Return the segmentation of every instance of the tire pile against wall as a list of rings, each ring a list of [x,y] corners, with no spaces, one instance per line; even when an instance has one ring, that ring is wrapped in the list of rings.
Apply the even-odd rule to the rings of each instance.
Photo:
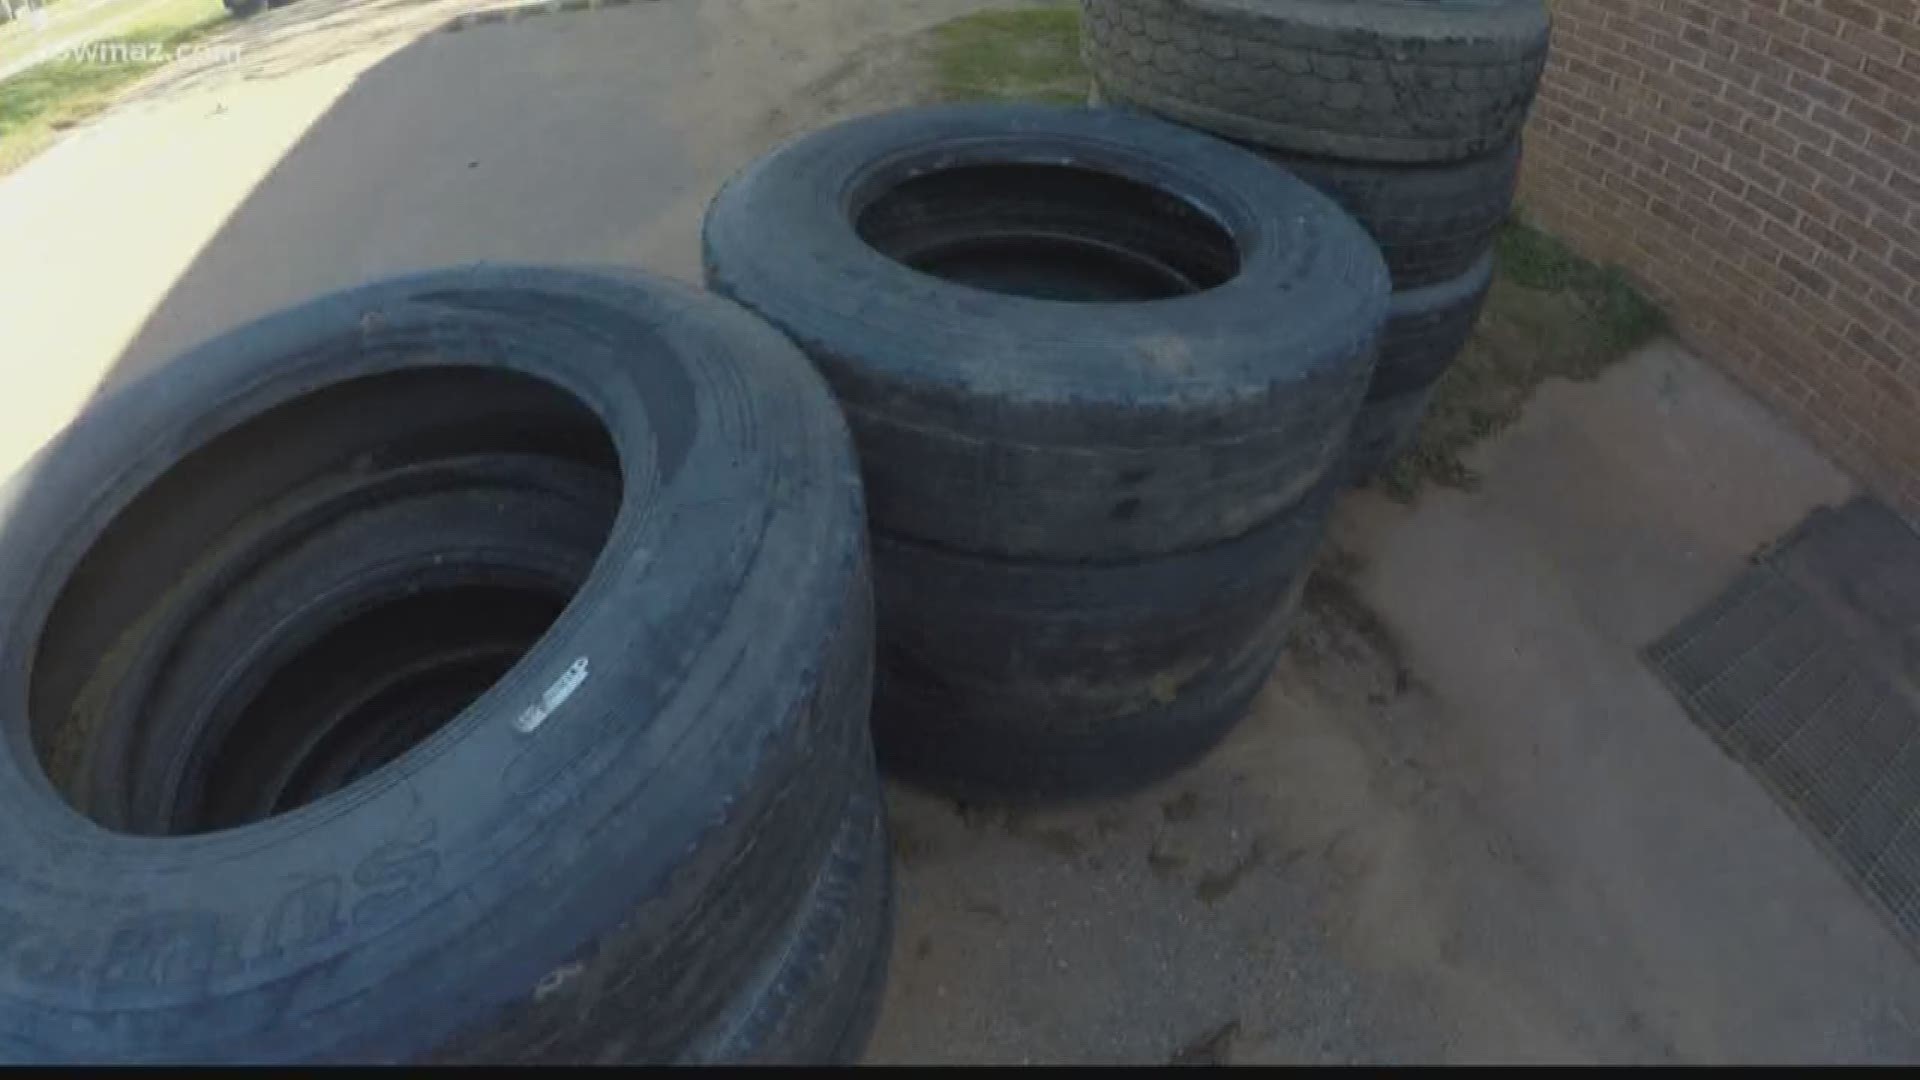
[[[1491,277],[1490,239],[1510,201],[1519,128],[1545,51],[1545,17],[1531,0],[1087,0],[1089,50],[1106,96],[1244,143],[1130,111],[992,105],[906,110],[851,121],[782,145],[725,184],[702,227],[708,294],[633,272],[497,266],[431,271],[331,294],[227,333],[96,403],[0,497],[0,1021],[0,1060],[143,1062],[836,1062],[858,1057],[877,1010],[891,938],[891,874],[876,764],[970,800],[1060,800],[1122,792],[1174,772],[1213,746],[1244,712],[1274,666],[1339,489],[1402,443],[1470,329]]]
[[[730,180],[710,209],[703,234],[709,285],[786,330],[825,372],[852,424],[868,494],[881,631],[874,727],[883,766],[970,799],[1054,800],[1124,791],[1173,771],[1211,747],[1243,712],[1275,661],[1339,483],[1350,422],[1368,382],[1389,282],[1374,244],[1334,202],[1229,142],[1120,111],[966,106],[905,111],[851,122],[793,141]]]
[[[1249,145],[1341,203],[1376,239],[1391,271],[1395,290],[1372,387],[1353,427],[1350,473],[1357,482],[1372,476],[1413,439],[1436,381],[1464,346],[1490,285],[1492,237],[1510,210],[1520,159],[1519,133],[1546,61],[1549,21],[1542,0],[1083,0],[1083,45],[1101,103],[1154,113]]]

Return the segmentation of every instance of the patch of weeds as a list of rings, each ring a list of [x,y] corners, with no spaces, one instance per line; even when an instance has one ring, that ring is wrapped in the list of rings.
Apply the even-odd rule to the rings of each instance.
[[[1437,384],[1431,404],[1412,445],[1385,469],[1375,483],[1390,496],[1408,502],[1426,483],[1471,490],[1479,478],[1459,457],[1465,450],[1514,422],[1534,388],[1550,377],[1590,380],[1664,329],[1664,313],[1634,287],[1617,267],[1602,267],[1584,259],[1554,237],[1514,219],[1496,237],[1496,277],[1469,344]]]
[[[1331,632],[1324,640],[1325,648],[1361,670],[1377,665],[1393,698],[1407,694],[1414,684],[1413,673],[1399,639],[1361,595],[1355,583],[1334,569],[1323,565],[1310,574],[1303,593],[1302,605],[1324,619]]]
[[[1077,3],[1059,2],[1030,8],[985,11],[946,22],[930,31],[930,49],[938,95],[946,101],[1034,101],[1066,105],[1085,104],[1091,82],[1080,56],[1079,10]]]
[[[85,121],[108,107],[125,87],[168,61],[146,55],[171,56],[180,46],[203,36],[229,18],[220,0],[178,0],[159,9],[144,24],[96,42],[94,59],[48,60],[0,82],[0,175],[13,170],[50,145],[59,133]],[[140,45],[140,52],[130,55],[121,44]]]

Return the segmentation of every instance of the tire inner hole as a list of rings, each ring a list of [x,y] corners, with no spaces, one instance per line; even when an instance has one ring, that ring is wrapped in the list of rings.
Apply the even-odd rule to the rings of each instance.
[[[107,527],[68,580],[42,632],[29,696],[35,747],[50,779],[76,809],[113,830],[143,835],[189,835],[261,822],[346,790],[399,760],[501,681],[561,615],[602,549],[623,496],[616,448],[596,416],[582,402],[538,379],[492,370],[455,368],[366,378],[295,400],[221,435],[168,470]]]
[[[1216,288],[1238,274],[1241,256],[1230,233],[1208,213],[1179,195],[1111,173],[1070,165],[1010,163],[965,165],[934,170],[883,186],[855,211],[855,231],[869,245],[898,262],[935,277],[999,294],[1065,302],[1142,301],[1173,298]]]

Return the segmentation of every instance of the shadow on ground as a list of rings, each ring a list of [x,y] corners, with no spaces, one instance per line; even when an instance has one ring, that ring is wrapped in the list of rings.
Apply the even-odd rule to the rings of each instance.
[[[914,100],[914,86],[881,61],[898,37],[979,4],[960,0],[818,4],[793,1],[703,3],[682,0],[549,14],[425,33],[365,71],[257,185],[172,286],[124,351],[108,382],[262,312],[370,278],[417,268],[482,260],[624,264],[697,281],[698,220],[717,183],[781,135],[832,113]],[[350,19],[349,38],[383,34],[381,13],[427,0],[392,0],[366,8],[330,0],[306,0],[316,7],[303,21],[267,29],[258,72],[314,61],[337,47],[306,44]],[[143,94],[178,94],[183,88],[155,81]],[[236,73],[217,69],[178,77],[234,79]]]

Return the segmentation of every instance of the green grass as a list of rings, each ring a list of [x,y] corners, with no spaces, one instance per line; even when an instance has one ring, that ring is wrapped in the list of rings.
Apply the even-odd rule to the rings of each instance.
[[[1079,15],[1077,3],[1054,3],[1035,8],[988,11],[946,22],[930,31],[930,51],[938,97],[950,101],[1037,101],[1058,104],[1085,104],[1091,83],[1079,55]]]
[[[32,18],[24,17],[0,25],[0,66],[23,60],[49,43],[77,35],[88,34],[140,7],[147,0],[108,0],[90,7],[75,0],[63,1],[46,5],[48,17],[45,27],[36,29]]]
[[[1469,344],[1436,386],[1433,401],[1412,446],[1385,470],[1377,482],[1392,497],[1407,501],[1425,484],[1471,489],[1479,478],[1460,457],[1468,448],[1512,423],[1535,388],[1549,377],[1589,380],[1664,329],[1664,315],[1615,268],[1592,264],[1549,235],[1516,220],[1504,226],[1496,241],[1496,278]]]
[[[74,126],[107,107],[126,86],[165,62],[158,60],[111,62],[95,59],[53,61],[36,66],[0,82],[0,175],[11,171],[48,146],[64,130]],[[221,0],[175,0],[153,11],[137,26],[99,41],[105,42],[157,43],[167,52],[206,34],[228,18]]]

